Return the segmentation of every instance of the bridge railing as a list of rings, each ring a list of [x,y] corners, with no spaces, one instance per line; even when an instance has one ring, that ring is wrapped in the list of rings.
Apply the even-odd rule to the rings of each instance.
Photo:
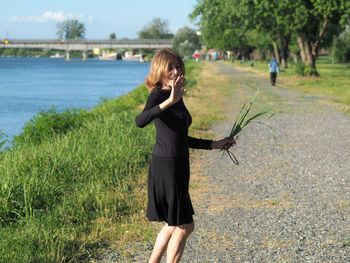
[[[70,51],[77,50],[81,50],[83,55],[83,60],[86,60],[88,50],[91,50],[95,48],[105,48],[109,49],[116,48],[144,48],[157,49],[172,46],[172,39],[126,39],[110,40],[102,39],[104,40],[92,39],[8,39],[4,39],[0,41],[0,48],[42,48],[49,49],[66,50],[66,59],[69,60],[70,58]]]
[[[6,39],[8,44],[33,44],[37,43],[44,44],[95,44],[170,44],[172,43],[172,39],[121,39],[113,40],[91,39]]]

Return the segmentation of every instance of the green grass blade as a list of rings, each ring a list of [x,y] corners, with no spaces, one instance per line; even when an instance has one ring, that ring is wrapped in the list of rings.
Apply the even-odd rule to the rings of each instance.
[[[259,87],[255,94],[253,98],[250,102],[248,107],[245,112],[241,117],[238,123],[239,123],[239,124],[241,127],[244,120],[250,111],[250,108],[251,110],[253,104],[254,104],[256,97],[260,90],[260,89]]]
[[[238,134],[242,129],[242,127],[241,126],[237,124],[235,127],[235,128],[232,132],[229,137],[232,138]]]
[[[253,122],[255,123],[263,125],[269,128],[273,135],[275,143],[276,143],[276,138],[275,131],[271,126],[266,124],[262,122]]]
[[[265,111],[258,113],[254,115],[247,120],[243,123],[242,128],[243,128],[248,125],[251,121],[261,116],[268,114],[270,114],[269,118],[271,118],[275,113],[271,111]]]

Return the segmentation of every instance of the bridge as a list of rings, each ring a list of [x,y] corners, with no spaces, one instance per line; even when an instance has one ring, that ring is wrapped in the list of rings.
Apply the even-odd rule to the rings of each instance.
[[[87,51],[95,48],[106,49],[129,48],[137,48],[158,49],[167,47],[172,48],[172,39],[132,39],[110,40],[98,40],[76,39],[32,39],[8,39],[0,41],[0,48],[38,48],[49,49],[66,50],[66,60],[70,60],[70,56],[69,52],[73,50],[81,50],[83,55],[83,60],[87,60]]]

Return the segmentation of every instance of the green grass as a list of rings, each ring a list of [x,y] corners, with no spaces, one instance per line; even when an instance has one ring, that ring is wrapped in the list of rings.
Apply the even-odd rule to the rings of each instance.
[[[95,228],[105,229],[106,225],[121,222],[124,217],[141,210],[140,203],[135,197],[135,190],[138,186],[137,176],[141,173],[148,162],[148,156],[152,147],[153,135],[152,126],[141,131],[133,124],[138,111],[136,107],[135,100],[143,101],[147,95],[144,87],[140,87],[134,92],[120,99],[106,103],[91,113],[90,120],[80,127],[65,134],[52,135],[40,144],[29,142],[13,149],[2,153],[0,161],[1,172],[0,179],[0,222],[2,230],[0,236],[0,258],[7,262],[36,262],[79,261],[89,258],[89,246],[94,245],[104,235],[96,234]],[[130,105],[124,109],[116,110],[122,104]],[[106,219],[103,224],[98,219]]]
[[[295,71],[295,64],[291,63],[289,64],[289,68],[281,70],[281,74],[278,75],[277,80],[277,86],[288,87],[310,94],[326,96],[331,100],[333,100],[338,103],[350,106],[350,64],[333,64],[328,57],[318,57],[318,59],[316,64],[320,77],[304,77],[296,76]],[[268,61],[254,61],[254,65],[252,68],[249,61],[241,63],[235,60],[234,65],[241,67],[248,68],[261,74],[267,79],[269,78],[268,67]]]
[[[47,112],[40,112],[29,122],[21,135],[17,138],[15,146],[0,152],[0,262],[89,262],[97,250],[112,241],[123,243],[131,240],[146,241],[155,239],[155,230],[147,221],[144,216],[146,200],[146,181],[149,162],[154,142],[155,132],[152,124],[143,129],[137,128],[134,122],[136,116],[140,113],[148,95],[146,88],[142,85],[127,95],[117,99],[106,100],[90,112],[70,110],[57,112],[53,108]],[[187,70],[190,80],[189,89],[196,84],[196,80],[190,76],[199,66],[187,61]]]
[[[144,216],[146,201],[146,191],[147,171],[155,137],[154,126],[150,125],[143,129],[137,128],[134,121],[136,116],[140,113],[148,95],[146,88],[142,85],[127,95],[117,99],[105,100],[90,112],[78,111],[73,109],[57,112],[53,109],[46,112],[40,112],[28,123],[20,136],[14,140],[15,145],[0,152],[0,262],[89,262],[99,248],[113,241],[122,243],[134,240],[146,241],[155,239],[155,232]],[[196,79],[190,75],[199,67],[190,62],[186,62],[189,81],[188,89],[196,85]]]

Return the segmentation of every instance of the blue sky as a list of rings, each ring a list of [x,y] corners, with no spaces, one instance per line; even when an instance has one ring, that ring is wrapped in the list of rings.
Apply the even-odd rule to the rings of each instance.
[[[0,38],[32,38],[51,39],[56,38],[57,23],[67,19],[77,19],[85,24],[87,39],[105,39],[109,37],[110,33],[116,33],[117,38],[137,38],[137,32],[141,30],[145,25],[151,22],[153,18],[159,17],[168,20],[169,24],[169,28],[172,33],[176,33],[177,29],[186,26],[196,29],[195,25],[190,22],[187,15],[192,12],[193,8],[197,1],[195,0],[177,0],[173,1],[165,0],[60,0],[0,0]]]

